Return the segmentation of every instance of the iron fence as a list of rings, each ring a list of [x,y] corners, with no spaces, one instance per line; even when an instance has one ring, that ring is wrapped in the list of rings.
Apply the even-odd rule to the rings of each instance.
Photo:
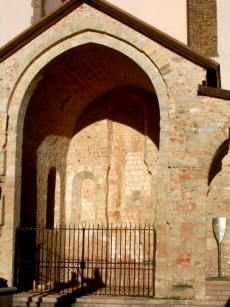
[[[117,295],[140,296],[154,296],[155,257],[156,243],[156,232],[154,227],[139,226],[135,225],[117,226],[98,227],[90,226],[59,227],[53,229],[37,228],[18,228],[16,239],[15,278],[15,284],[20,291],[25,291],[47,293],[66,293],[78,295]]]

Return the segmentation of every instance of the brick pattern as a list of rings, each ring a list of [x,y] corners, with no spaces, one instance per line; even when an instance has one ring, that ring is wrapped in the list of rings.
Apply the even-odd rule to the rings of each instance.
[[[46,15],[45,8],[45,2],[48,1],[53,1],[51,0],[31,0],[31,5],[33,8],[33,16],[31,18],[31,25],[35,24],[37,22]],[[61,0],[62,4],[63,3],[71,0]]]
[[[33,8],[33,16],[31,18],[31,25],[35,24],[37,22],[43,17],[44,17],[45,13],[44,8],[44,4],[45,0],[32,0],[31,5]]]
[[[188,42],[191,47],[207,56],[218,56],[218,46],[217,23],[217,7],[216,0],[188,0],[188,34],[189,42]]]

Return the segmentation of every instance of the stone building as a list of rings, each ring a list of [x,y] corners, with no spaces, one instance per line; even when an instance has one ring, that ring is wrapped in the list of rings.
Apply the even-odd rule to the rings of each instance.
[[[154,224],[157,232],[155,285],[155,297],[171,297],[174,290],[183,286],[190,288],[188,299],[199,299],[207,294],[207,279],[217,275],[217,251],[211,225],[212,217],[227,216],[227,228],[223,244],[222,265],[223,275],[230,275],[229,242],[230,238],[229,221],[229,144],[230,92],[221,88],[219,64],[200,53],[102,0],[69,0],[0,50],[1,64],[0,72],[1,122],[1,199],[0,274],[13,283],[14,275],[15,230],[17,226],[51,228],[56,224],[65,224],[86,222],[95,224],[128,223]]]

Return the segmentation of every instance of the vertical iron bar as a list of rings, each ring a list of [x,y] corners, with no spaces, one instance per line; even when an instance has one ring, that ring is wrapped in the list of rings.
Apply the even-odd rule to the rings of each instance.
[[[122,224],[120,224],[120,260],[119,265],[120,265],[119,269],[120,267],[119,272],[119,297],[121,294],[120,290],[121,288],[122,269],[122,252],[121,254],[122,246]]]
[[[77,256],[78,268],[78,272],[79,272],[81,268],[80,261],[80,247],[81,249],[80,242],[80,232],[79,223],[78,226],[78,233],[77,237],[78,243]],[[80,276],[77,277],[80,278]],[[78,275],[80,275],[79,273]]]
[[[18,287],[18,262],[19,256],[18,254],[19,250],[18,250],[20,245],[19,238],[19,225],[16,229],[16,234],[15,245],[15,249],[14,266],[14,286],[17,287]]]
[[[81,292],[83,296],[84,288],[83,290],[84,280],[83,282],[84,276],[84,270],[85,266],[84,259],[85,256],[84,255],[85,237],[85,227],[83,224],[82,231],[82,252],[81,267]]]
[[[107,223],[106,232],[106,255],[105,262],[106,260],[105,267],[105,293],[106,295],[107,286],[107,282],[108,266],[108,261],[109,257],[108,253],[109,253],[108,249],[109,239],[108,241],[109,235],[109,230],[108,226],[109,227]]]
[[[64,285],[65,281],[66,273],[66,241],[67,237],[66,239],[67,228],[65,223],[65,227],[63,231],[64,231],[64,236],[63,251],[63,276],[62,274],[63,281],[62,281]],[[62,293],[64,293],[64,287],[62,290]]]
[[[104,236],[103,231],[103,225],[102,223],[102,227],[101,231],[102,231],[101,239],[102,237],[101,242],[101,252],[100,267],[100,272],[101,270],[100,275],[100,294],[102,294],[103,278],[103,261],[104,257],[103,250],[103,234]]]
[[[21,231],[22,231],[18,226],[18,233],[17,248],[17,279],[16,283],[17,287],[20,287],[20,278],[21,270],[20,266],[21,254],[20,245],[21,247]]]
[[[92,234],[92,255],[91,259],[92,263],[91,270],[91,279],[93,279],[94,273],[94,236],[95,232],[94,225],[93,223]],[[93,283],[91,280],[91,294],[93,290]]]
[[[36,279],[35,284],[36,282],[36,289],[38,284],[39,279],[40,269],[41,263],[40,265],[41,259],[41,243],[40,245],[41,237],[41,231],[40,226],[36,232],[36,234],[38,230],[38,236],[36,235],[37,242],[36,243],[37,254],[36,261]]]
[[[130,225],[130,235],[129,233],[130,237],[129,252],[129,295],[131,295],[130,286],[130,281],[131,283],[130,277],[131,279],[130,275],[131,265],[131,231],[132,233],[131,227],[131,223]]]
[[[69,224],[69,230],[68,228],[69,236],[69,246],[68,251],[69,249],[68,254],[68,274],[67,272],[68,276],[68,280],[67,278],[68,282],[68,294],[70,291],[70,285],[72,282],[71,280],[70,282],[70,277],[72,273],[70,269],[71,268],[70,263],[71,246],[71,229]]]
[[[87,239],[87,244],[85,244],[86,248],[85,253],[85,257],[84,262],[86,265],[85,259],[89,260],[87,261],[88,263],[88,265],[87,268],[85,264],[86,283],[86,292],[88,295],[89,288],[88,290],[89,284],[89,272],[88,268],[90,259],[89,259],[88,255],[89,257],[89,225],[87,230],[88,234]]]
[[[54,290],[55,292],[55,287],[57,276],[57,272],[58,268],[57,263],[57,259],[58,249],[57,251],[58,243],[58,231],[57,226],[56,224],[55,235],[55,244],[54,259]]]
[[[43,274],[44,266],[44,256],[43,258],[44,254],[44,238],[45,232],[43,227],[42,244],[41,243],[42,254],[42,260],[41,275],[41,293],[43,290],[43,286],[42,284],[43,276],[44,272]]]
[[[72,293],[74,289],[74,283],[77,283],[77,275],[75,271],[75,230],[76,232],[75,226],[75,222],[74,225],[73,232],[72,253],[72,271],[73,269],[72,278]]]
[[[148,239],[148,249],[147,262],[148,272],[147,270],[148,277],[148,281],[147,292],[149,297],[150,293],[150,289],[149,284],[150,278],[149,274],[150,276],[150,268],[151,270],[150,261],[150,256],[151,250],[150,239],[151,237],[150,226],[149,224]]]
[[[117,273],[116,271],[117,269],[116,263],[117,265],[117,257],[116,253],[117,249],[117,227],[118,227],[116,224],[115,235],[115,249],[114,251],[115,255],[115,259],[114,274],[114,283],[115,281],[114,290],[114,294],[116,294],[117,276],[116,272]]]
[[[124,296],[126,293],[126,270],[127,264],[127,260],[126,256],[127,257],[126,253],[127,247],[127,239],[126,241],[127,237],[126,238],[127,234],[127,225],[126,223],[125,230],[125,254],[124,258],[125,256],[124,265]]]
[[[141,274],[140,269],[140,258],[139,258],[139,262],[138,273],[138,297],[140,294],[139,290],[140,292],[140,285],[139,280],[140,282],[140,272]],[[141,232],[141,227],[139,224],[139,232]],[[140,257],[140,243],[139,245],[139,257]],[[139,239],[140,241],[140,236]]]
[[[88,290],[89,286],[89,267],[90,263],[89,252],[90,247],[89,242],[90,226],[89,224],[88,229],[87,244],[87,248],[86,252],[87,254],[86,258],[88,261],[87,260],[88,266],[86,268],[86,292],[88,295],[89,288]]]
[[[49,283],[48,287],[47,287],[49,291],[51,291],[52,279],[52,268],[53,258],[52,260],[53,256],[53,231],[54,231],[52,228],[51,233],[51,240],[50,255],[50,270]]]
[[[48,268],[49,264],[49,229],[46,229],[46,249],[44,249],[45,251],[45,267],[46,271],[45,276],[45,280],[44,291],[46,291],[46,286],[48,282],[49,270],[49,266]]]
[[[100,269],[98,268],[99,256],[99,251],[98,253],[99,249],[99,236],[98,234],[99,230],[99,226],[98,224],[97,229],[96,234],[97,232],[96,239],[96,267],[95,267],[93,276],[95,277],[96,273],[96,270]],[[97,284],[96,287],[96,294],[98,294],[97,291]]]
[[[146,225],[144,228],[143,242],[144,240],[143,244],[142,248],[143,247],[142,251],[143,255],[142,260],[143,274],[142,273],[143,277],[143,296],[145,292],[144,284],[145,286],[145,268],[146,270],[145,265],[145,259],[146,247],[145,242],[146,242],[145,238],[146,240],[145,234],[146,236]]]
[[[62,239],[62,227],[60,224],[60,228],[59,243],[59,268],[58,285],[57,289],[58,287],[58,292],[60,292],[60,287],[61,271],[62,255],[61,245]]]
[[[134,234],[134,277],[133,286],[133,290],[134,292],[135,291],[136,287],[136,282],[135,277],[136,279],[136,273],[135,275],[136,271],[136,225],[135,223]],[[140,258],[139,260],[139,266],[140,264]],[[133,292],[133,293],[134,295],[135,293]],[[138,267],[138,262],[137,265]]]
[[[113,266],[112,259],[112,224],[110,230],[111,230],[111,234],[110,238],[111,244],[110,243],[111,247],[110,260],[110,293],[108,294],[112,294],[111,286],[112,280],[112,264]]]

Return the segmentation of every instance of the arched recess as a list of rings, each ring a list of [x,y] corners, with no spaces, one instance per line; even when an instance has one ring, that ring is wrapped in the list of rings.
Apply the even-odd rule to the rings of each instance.
[[[55,226],[59,226],[61,222],[61,185],[60,176],[58,172],[55,167],[51,167],[51,168],[48,175],[47,188],[47,194],[46,215],[46,228],[54,228]]]
[[[72,185],[72,193],[71,208],[69,220],[71,224],[77,224],[85,222],[85,223],[94,224],[96,220],[98,198],[97,200],[97,180],[96,176],[92,173],[88,171],[83,171],[77,174],[76,174],[73,180]]]
[[[55,198],[56,180],[56,168],[54,167],[52,167],[49,172],[48,176],[47,185],[47,195],[46,214],[46,228],[54,228],[54,221],[55,203]]]
[[[22,174],[21,183],[22,181],[21,190],[21,198],[20,203],[21,201],[20,215],[21,227],[36,227],[37,221],[37,179],[36,158],[28,147],[25,147],[22,157],[22,168],[25,170]]]
[[[217,246],[216,241],[214,237],[212,225],[212,219],[215,217],[227,217],[227,226],[224,238],[222,244],[222,272],[223,276],[229,276],[230,272],[230,267],[229,263],[228,258],[230,251],[229,243],[230,237],[229,223],[230,215],[229,199],[230,193],[230,164],[229,143],[229,139],[223,142],[220,146],[216,152],[212,163],[210,169],[208,179],[209,188],[207,200],[207,233],[206,272],[206,277],[213,277],[218,276],[218,269],[217,262],[218,264],[217,253]]]
[[[139,72],[144,73],[147,77],[148,82],[143,82],[143,84],[150,84],[158,99],[161,115],[162,124],[160,131],[160,138],[159,151],[162,159],[159,160],[159,167],[164,167],[168,162],[167,148],[169,141],[169,137],[168,98],[166,86],[159,71],[152,61],[142,52],[125,42],[116,38],[106,35],[89,31],[77,35],[59,43],[52,48],[45,50],[43,54],[33,59],[16,84],[10,100],[7,151],[7,163],[6,167],[7,177],[7,189],[5,194],[6,204],[8,212],[12,212],[13,218],[8,219],[12,229],[16,227],[20,221],[21,176],[22,172],[21,164],[22,160],[22,153],[23,135],[25,116],[28,110],[28,105],[30,100],[34,95],[35,91],[39,91],[39,87],[42,83],[46,75],[47,68],[52,60],[56,59],[66,51],[72,50],[90,43],[95,44],[109,48],[128,58],[140,68]],[[40,148],[39,157],[33,157],[35,168],[42,165],[48,169],[52,164],[59,170],[64,169],[65,158],[63,154],[63,150],[68,148],[70,139],[64,135],[61,141],[55,136],[56,131],[52,131],[55,132],[44,139],[42,135],[39,138],[39,144]],[[41,171],[37,172],[37,177],[32,180],[39,182],[37,194],[42,201],[44,208],[45,202],[42,197],[45,186],[41,179],[44,175],[41,167]],[[60,171],[62,190],[64,189],[65,183],[65,174]],[[27,130],[33,129],[37,119],[36,117]],[[65,192],[61,198],[63,203],[65,202]],[[55,151],[55,161],[52,160],[53,150]],[[64,102],[62,111],[66,111],[66,105]],[[42,121],[40,121],[41,128],[37,129],[43,131]],[[138,87],[139,78],[136,78],[137,84],[134,84]],[[110,80],[111,74],[107,76],[107,80]],[[62,165],[55,163],[60,160]],[[55,129],[62,126],[55,125]],[[45,152],[48,147],[50,152]],[[90,76],[94,81],[94,75]],[[50,105],[48,101],[45,107]],[[67,194],[67,202],[70,200]],[[98,93],[99,96],[105,93]],[[53,122],[46,120],[51,124]],[[128,75],[132,78],[132,74]],[[61,119],[58,123],[62,123]],[[48,157],[48,161],[44,163]],[[125,76],[126,71],[123,71]],[[62,148],[62,153],[59,149]]]
[[[227,139],[228,141],[228,135],[222,131],[220,131],[214,135],[206,147],[200,152],[199,156],[197,173],[197,177],[206,181],[207,186],[208,186],[210,170],[214,160],[216,156],[219,151],[218,150],[222,143],[224,143]]]
[[[58,226],[63,223],[62,222],[64,218],[62,215],[65,210],[62,210],[61,205],[61,180],[59,172],[57,170],[56,174],[56,178],[55,193],[55,198],[54,215],[54,226]]]
[[[116,223],[126,222],[147,223],[154,221],[154,214],[155,196],[153,186],[153,179],[158,170],[159,150],[159,140],[160,118],[158,101],[155,95],[145,90],[129,86],[117,88],[102,96],[95,101],[83,112],[76,125],[70,145],[67,158],[69,162],[67,168],[67,174],[71,174],[73,170],[77,171],[90,169],[97,176],[99,184],[97,190],[97,198],[99,199],[97,207],[97,223]],[[72,181],[68,179],[67,188],[67,208],[72,206],[68,201],[70,198]]]
[[[52,48],[49,52],[49,57],[44,54],[31,65],[22,77],[16,88],[11,101],[12,103],[9,110],[10,119],[9,124],[9,141],[12,145],[10,154],[17,156],[18,166],[15,165],[15,161],[10,161],[9,167],[14,169],[18,168],[16,176],[14,176],[19,185],[21,175],[20,164],[21,156],[19,148],[20,148],[22,140],[22,130],[24,122],[24,118],[28,103],[30,98],[33,93],[34,89],[41,79],[44,72],[41,68],[50,62],[51,59],[56,57],[65,51],[76,46],[80,46],[89,42],[99,43],[102,45],[114,48],[134,60],[146,73],[150,79],[156,92],[160,97],[159,103],[160,109],[163,108],[164,117],[165,119],[165,105],[167,105],[168,100],[166,87],[162,78],[159,72],[150,60],[143,54],[126,43],[117,40],[117,39],[103,35],[103,34],[89,32],[87,33],[80,34],[75,38],[73,37]],[[167,146],[168,128],[162,127],[161,132],[164,142],[160,143],[160,150]],[[19,189],[15,191],[15,187],[14,184],[11,188],[11,192],[15,193],[15,203],[17,203],[20,193]],[[15,212],[17,218],[20,209],[17,206]],[[164,149],[162,155],[163,157],[165,154]]]

